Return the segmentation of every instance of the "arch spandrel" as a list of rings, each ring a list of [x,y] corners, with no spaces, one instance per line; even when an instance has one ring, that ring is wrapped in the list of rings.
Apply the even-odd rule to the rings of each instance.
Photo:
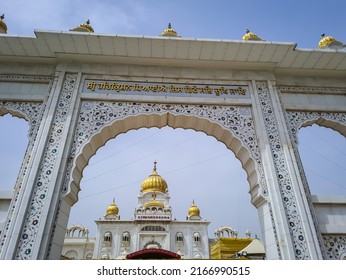
[[[314,214],[313,219],[313,224],[317,233],[319,238],[318,241],[321,249],[323,248],[324,259],[338,259],[344,249],[346,253],[346,247],[344,246],[346,238],[345,235],[328,235],[320,233],[317,219],[312,201],[310,197],[310,190],[298,150],[298,134],[300,129],[315,124],[323,127],[332,129],[337,132],[346,137],[346,113],[334,112],[318,112],[310,111],[312,112],[300,111],[286,111],[288,126],[294,147],[293,151],[294,151],[297,161],[301,178],[302,178],[304,191],[308,201],[310,210]]]
[[[36,102],[18,102],[14,101],[8,102],[1,102],[0,100],[0,117],[4,115],[9,114],[13,116],[13,117],[17,117],[23,119],[24,119],[28,122],[29,126],[28,135],[29,139],[33,136],[34,136],[36,130],[39,125],[43,107],[42,103]]]
[[[287,116],[289,128],[294,143],[297,144],[298,142],[298,133],[300,128],[308,126],[315,124],[328,128],[332,129],[346,137],[346,113],[322,112],[315,112],[293,111],[286,111]]]
[[[109,140],[120,134],[134,129],[156,127],[161,128],[167,126],[174,128],[193,129],[214,137],[233,151],[247,173],[250,189],[261,186],[261,195],[266,195],[267,191],[260,154],[257,143],[253,120],[250,107],[242,106],[185,105],[125,102],[100,102],[84,101],[82,103],[75,136],[68,164],[67,172],[62,192],[73,205],[78,199],[79,184],[82,177],[82,173],[92,155]]]

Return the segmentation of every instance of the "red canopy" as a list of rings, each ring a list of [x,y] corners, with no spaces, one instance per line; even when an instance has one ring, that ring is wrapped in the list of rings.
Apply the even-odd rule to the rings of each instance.
[[[132,253],[127,255],[126,258],[127,259],[181,259],[181,257],[180,255],[168,250],[153,248],[149,248],[151,249],[143,249]]]

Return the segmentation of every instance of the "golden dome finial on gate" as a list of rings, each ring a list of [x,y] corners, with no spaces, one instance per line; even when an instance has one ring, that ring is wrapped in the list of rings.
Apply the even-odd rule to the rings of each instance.
[[[246,33],[245,34],[242,38],[242,40],[247,41],[265,41],[259,37],[254,33],[252,32],[248,29],[246,29]]]
[[[94,30],[90,24],[90,20],[89,19],[84,23],[83,23],[72,29],[70,31],[86,32],[90,32],[93,33],[94,31]]]
[[[5,34],[7,34],[7,26],[5,22],[4,23],[4,19],[5,17],[3,13],[0,17],[0,33]]]
[[[344,48],[346,45],[341,42],[336,40],[336,39],[331,36],[325,36],[324,32],[322,35],[321,33],[322,38],[319,42],[318,47],[320,49],[335,49],[335,50]]]
[[[168,28],[164,30],[161,34],[161,36],[166,37],[182,37],[178,35],[176,31],[172,28],[171,23],[169,23],[168,26]]]

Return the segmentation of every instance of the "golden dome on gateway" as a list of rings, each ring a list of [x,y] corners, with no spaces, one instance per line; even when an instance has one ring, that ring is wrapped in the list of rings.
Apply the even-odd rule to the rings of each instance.
[[[170,22],[168,25],[168,28],[163,31],[161,35],[161,36],[166,37],[180,37],[174,29],[172,27]]]
[[[245,34],[242,38],[242,40],[247,41],[265,41],[259,37],[254,33],[252,32],[248,29],[247,29]]]
[[[165,193],[168,189],[168,186],[165,180],[159,175],[158,174],[156,170],[156,166],[157,162],[154,162],[154,168],[152,174],[147,177],[142,183],[141,186],[141,190],[144,192],[155,192],[153,191]]]
[[[334,49],[341,49],[345,46],[342,42],[338,41],[334,38],[331,36],[325,36],[324,32],[321,36],[322,36],[322,38],[319,42],[318,47],[320,49],[327,49],[325,48]]]
[[[0,33],[6,34],[7,32],[7,26],[5,22],[4,23],[4,19],[5,17],[3,13],[0,17]]]
[[[72,29],[71,30],[71,31],[84,32],[89,32],[93,33],[94,31],[94,30],[90,24],[90,20],[88,20],[84,23],[83,23]]]

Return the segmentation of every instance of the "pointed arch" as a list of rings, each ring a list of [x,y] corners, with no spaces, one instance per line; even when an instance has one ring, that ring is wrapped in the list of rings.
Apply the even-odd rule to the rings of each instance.
[[[306,112],[292,111],[288,111],[287,113],[289,129],[294,143],[298,144],[298,133],[300,128],[304,127],[311,126],[315,124],[328,128],[332,129],[339,133],[345,137],[346,137],[346,113],[321,112]]]
[[[249,133],[242,135],[241,128],[234,126],[234,130],[225,127],[221,124],[200,116],[181,114],[177,114],[170,112],[163,112],[165,113],[137,114],[113,121],[99,129],[96,126],[95,132],[91,133],[84,141],[76,139],[75,142],[79,148],[74,148],[75,155],[71,156],[71,175],[69,179],[69,184],[67,196],[76,203],[79,189],[79,184],[82,178],[82,172],[87,165],[90,159],[96,152],[101,147],[109,140],[114,138],[118,135],[126,132],[130,130],[136,130],[142,128],[150,128],[154,127],[161,128],[166,126],[174,128],[191,129],[196,131],[203,132],[221,142],[229,149],[233,152],[242,165],[247,174],[247,179],[251,189],[262,185],[260,178],[264,176],[258,172],[261,163],[254,134]],[[245,125],[249,127],[253,124],[248,121]],[[76,133],[84,137],[81,130]],[[246,142],[249,138],[251,143]],[[258,155],[257,159],[254,155]]]

